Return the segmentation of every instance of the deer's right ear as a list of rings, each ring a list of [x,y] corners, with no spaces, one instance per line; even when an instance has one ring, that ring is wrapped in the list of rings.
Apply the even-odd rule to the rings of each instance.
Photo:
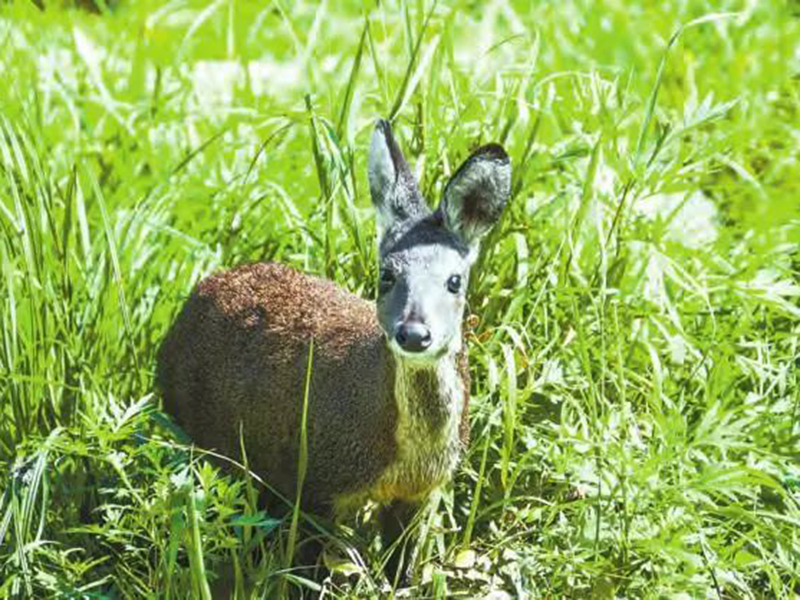
[[[416,181],[393,135],[391,127],[388,121],[382,119],[377,121],[371,140],[368,163],[368,175],[372,201],[378,212],[380,226],[384,232],[395,223],[417,215],[427,210]]]

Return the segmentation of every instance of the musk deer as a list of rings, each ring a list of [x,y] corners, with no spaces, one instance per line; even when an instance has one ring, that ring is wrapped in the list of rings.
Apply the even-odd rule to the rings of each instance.
[[[475,150],[446,184],[439,208],[431,212],[386,120],[375,125],[369,152],[368,172],[371,197],[378,214],[380,271],[377,303],[368,302],[326,281],[275,263],[245,265],[204,279],[193,291],[159,350],[157,375],[166,408],[198,445],[237,458],[243,441],[250,468],[287,497],[295,497],[304,391],[310,345],[313,338],[313,362],[307,406],[307,464],[301,495],[306,510],[334,516],[372,500],[380,504],[385,545],[397,539],[426,495],[451,477],[467,438],[468,369],[461,335],[469,270],[477,255],[479,241],[498,221],[510,194],[511,164],[504,149],[493,143]]]

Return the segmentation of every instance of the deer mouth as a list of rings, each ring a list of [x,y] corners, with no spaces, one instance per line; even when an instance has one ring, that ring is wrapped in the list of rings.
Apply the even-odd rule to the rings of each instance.
[[[410,351],[404,348],[393,338],[387,336],[387,344],[394,356],[404,361],[420,363],[435,363],[446,355],[448,350],[448,346],[430,345],[426,349],[417,351]]]

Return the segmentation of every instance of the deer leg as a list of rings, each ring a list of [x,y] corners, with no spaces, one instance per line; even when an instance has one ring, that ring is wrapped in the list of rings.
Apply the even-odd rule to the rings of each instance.
[[[393,585],[403,586],[408,583],[410,572],[415,552],[415,540],[411,540],[409,526],[419,509],[419,504],[400,501],[395,501],[382,508],[379,517],[382,533],[383,547],[390,552],[385,571],[388,578]]]

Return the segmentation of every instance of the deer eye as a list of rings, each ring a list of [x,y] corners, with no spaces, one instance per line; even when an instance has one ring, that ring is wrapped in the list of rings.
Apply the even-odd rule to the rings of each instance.
[[[379,288],[379,292],[382,293],[388,292],[395,283],[396,277],[395,273],[388,269],[384,269],[380,271]]]
[[[447,288],[451,293],[456,294],[461,290],[462,282],[461,276],[457,275],[451,275],[447,281]]]

